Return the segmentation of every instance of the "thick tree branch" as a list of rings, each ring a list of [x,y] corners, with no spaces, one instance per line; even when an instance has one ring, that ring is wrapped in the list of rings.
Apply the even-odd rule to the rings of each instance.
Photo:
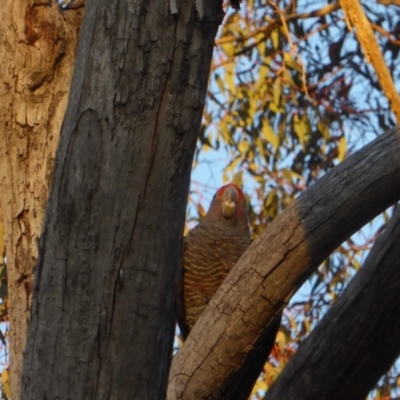
[[[386,133],[347,159],[328,173],[299,197],[294,204],[286,209],[250,247],[230,273],[192,331],[183,347],[173,360],[168,391],[168,400],[183,399],[230,399],[225,394],[236,376],[252,345],[271,325],[292,294],[336,247],[366,223],[400,198],[400,161],[399,128]]]
[[[2,261],[2,257],[4,253],[5,248],[4,239],[4,233],[3,216],[2,209],[0,203],[0,261]]]
[[[400,353],[400,210],[398,207],[386,230],[376,241],[364,265],[352,280],[340,298],[331,308],[327,314],[303,343],[283,371],[266,396],[265,400],[364,400],[368,393],[381,377],[393,364]]]
[[[363,9],[359,0],[339,0],[346,17],[356,29],[356,35],[365,54],[367,61],[371,63],[374,68],[383,91],[388,99],[391,107],[397,119],[397,122],[400,123],[400,97],[397,91],[390,73],[376,39],[371,25],[363,10]]]
[[[174,334],[174,297],[192,161],[200,126],[215,36],[222,17],[222,0],[178,1],[179,13],[171,16],[167,0],[100,0],[88,2],[82,26],[68,107],[63,124],[40,246],[28,339],[24,361],[22,399],[142,399],[163,399],[165,395]]]
[[[5,238],[7,253],[7,270],[9,291],[10,315],[9,349],[10,353],[11,389],[13,399],[20,399],[20,383],[22,371],[22,358],[25,347],[33,283],[33,270],[37,260],[37,241],[40,235],[52,169],[61,126],[67,103],[83,9],[62,11],[56,1],[20,0],[2,0],[0,8],[0,81],[0,200],[2,207]]]

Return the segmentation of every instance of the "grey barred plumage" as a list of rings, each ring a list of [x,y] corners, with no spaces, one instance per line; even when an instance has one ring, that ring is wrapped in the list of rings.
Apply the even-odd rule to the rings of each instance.
[[[200,224],[197,227],[190,231],[186,239],[187,244],[185,249],[184,258],[184,274],[183,278],[184,296],[184,307],[186,311],[186,322],[190,331],[212,297],[216,292],[229,272],[251,243],[249,234],[244,237],[217,228],[205,227]]]
[[[216,194],[204,219],[194,228],[188,234],[184,239],[183,265],[180,302],[178,309],[178,322],[183,336],[186,337],[223,281],[237,261],[250,245],[251,241],[249,232],[245,198],[240,188],[233,184],[222,186]]]

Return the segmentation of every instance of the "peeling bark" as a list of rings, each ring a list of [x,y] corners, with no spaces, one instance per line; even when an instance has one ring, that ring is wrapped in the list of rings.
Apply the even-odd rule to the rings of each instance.
[[[33,270],[37,260],[37,241],[40,235],[49,185],[62,119],[65,112],[76,49],[78,35],[83,9],[62,12],[56,2],[32,0],[3,0],[0,9],[0,63],[1,75],[0,96],[0,200],[2,207],[7,255],[9,299],[11,381],[12,397],[16,399],[20,398],[20,380],[22,368],[22,357],[25,346],[33,280]]]
[[[235,399],[227,394],[227,390],[240,372],[240,367],[257,341],[272,324],[291,296],[333,250],[366,223],[400,198],[400,153],[399,128],[387,132],[341,163],[303,193],[300,197],[269,225],[265,232],[251,245],[232,270],[194,327],[181,350],[172,360],[167,400],[216,399]]]
[[[178,12],[171,16],[168,2],[156,0],[101,0],[87,3],[67,112],[65,116],[40,246],[30,328],[24,364],[22,399],[162,399],[165,395],[174,331],[174,297],[192,160],[200,126],[215,36],[223,15],[221,1],[202,0],[202,20],[193,1],[177,2]]]

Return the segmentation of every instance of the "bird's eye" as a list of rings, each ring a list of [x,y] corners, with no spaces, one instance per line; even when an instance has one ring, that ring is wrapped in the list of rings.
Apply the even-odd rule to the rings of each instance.
[[[215,193],[212,200],[214,200],[216,198],[216,194]]]

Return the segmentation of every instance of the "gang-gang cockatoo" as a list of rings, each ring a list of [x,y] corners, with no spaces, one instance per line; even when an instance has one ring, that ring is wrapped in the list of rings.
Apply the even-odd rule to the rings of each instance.
[[[251,243],[246,206],[246,200],[242,191],[237,185],[230,183],[218,189],[205,216],[198,225],[191,230],[184,239],[182,273],[178,293],[178,323],[183,337],[185,340],[190,331],[229,272]],[[250,394],[255,382],[268,358],[274,344],[277,331],[280,325],[280,317],[252,351],[252,356],[243,373],[235,383],[235,400],[247,399]]]

